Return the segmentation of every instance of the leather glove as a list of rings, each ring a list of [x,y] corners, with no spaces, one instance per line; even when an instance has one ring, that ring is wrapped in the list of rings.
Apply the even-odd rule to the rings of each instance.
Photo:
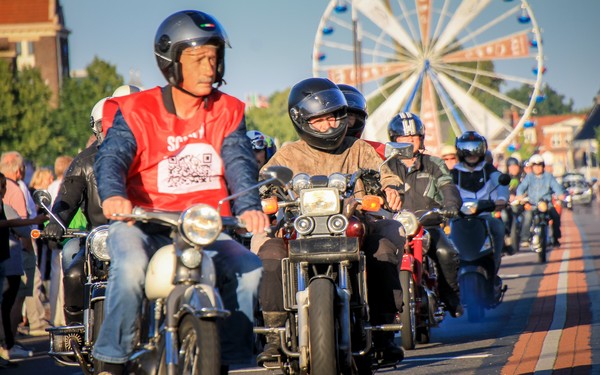
[[[42,235],[50,239],[61,240],[64,235],[65,232],[63,228],[58,224],[54,222],[51,222],[46,226],[42,232]]]
[[[444,214],[445,217],[452,218],[457,217],[459,214],[459,210],[457,207],[453,206],[449,207],[445,207],[443,208]]]

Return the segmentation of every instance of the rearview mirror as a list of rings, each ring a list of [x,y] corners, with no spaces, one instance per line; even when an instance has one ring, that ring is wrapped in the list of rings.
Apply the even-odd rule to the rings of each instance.
[[[33,199],[36,204],[42,207],[51,205],[52,199],[50,193],[46,190],[35,190],[32,196]]]
[[[286,167],[282,166],[270,166],[263,170],[260,174],[261,180],[274,179],[283,186],[287,184],[292,179],[293,175],[292,170]]]
[[[511,180],[510,176],[507,174],[501,174],[498,179],[498,181],[500,185],[505,186],[509,185]]]
[[[384,153],[386,160],[390,159],[393,157],[398,157],[401,159],[409,159],[413,158],[414,152],[414,147],[412,143],[389,142],[385,144],[385,149]]]

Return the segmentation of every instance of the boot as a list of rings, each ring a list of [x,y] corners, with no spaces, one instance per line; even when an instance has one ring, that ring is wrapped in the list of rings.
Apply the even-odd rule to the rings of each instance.
[[[280,354],[279,350],[281,343],[279,333],[272,333],[266,334],[266,343],[263,349],[263,352],[259,353],[257,357],[257,362],[258,366],[262,366],[266,362],[275,362],[277,358],[274,358]],[[287,317],[287,312],[262,312],[265,327],[270,328],[284,327]]]

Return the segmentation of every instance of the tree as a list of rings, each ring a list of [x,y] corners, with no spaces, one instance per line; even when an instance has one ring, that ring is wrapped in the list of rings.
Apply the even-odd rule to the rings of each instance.
[[[15,136],[14,132],[17,127],[16,115],[17,109],[15,105],[14,90],[14,77],[10,65],[4,60],[0,60],[0,140],[1,138],[0,147],[1,151],[6,151],[10,149],[12,142],[12,140]]]
[[[569,113],[573,113],[573,100],[571,99],[567,102],[565,102],[565,96],[558,93],[547,84],[542,89],[545,98],[541,103],[537,103],[535,107],[535,115],[538,116],[553,115]],[[532,92],[531,91],[531,87],[527,85],[523,85],[519,88],[513,89],[507,92],[507,96],[508,96],[523,103],[529,103]]]
[[[246,115],[247,126],[249,130],[254,129],[258,130],[269,136],[274,137],[280,146],[283,142],[297,140],[298,138],[290,119],[287,110],[287,104],[290,88],[280,92],[274,93],[269,99],[269,108],[259,108],[255,107],[247,110]]]
[[[64,81],[60,93],[60,105],[52,115],[53,131],[52,137],[56,137],[58,141],[55,147],[54,157],[61,154],[75,155],[84,148],[87,140],[92,134],[89,122],[91,110],[97,101],[112,94],[115,89],[123,84],[124,80],[116,71],[116,67],[96,57],[86,68],[87,76],[83,78],[69,78]]]

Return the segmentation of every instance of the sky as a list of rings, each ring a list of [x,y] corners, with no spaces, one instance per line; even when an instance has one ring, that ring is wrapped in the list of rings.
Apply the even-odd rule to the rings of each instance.
[[[193,9],[204,11],[216,17],[226,30],[232,48],[226,51],[225,85],[222,90],[242,99],[250,92],[268,96],[283,90],[312,75],[311,57],[317,27],[329,0],[131,0],[60,0],[64,14],[66,27],[70,32],[69,41],[71,70],[84,69],[96,56],[114,65],[127,82],[130,78],[130,72],[136,72],[145,88],[164,85],[165,81],[156,65],[153,49],[154,34],[162,21],[171,14],[180,10]],[[600,0],[528,0],[542,31],[543,48],[547,71],[544,76],[544,82],[567,99],[573,99],[576,110],[592,107],[594,96],[600,93],[600,48],[597,39],[600,35]],[[507,0],[491,0],[500,3]]]

